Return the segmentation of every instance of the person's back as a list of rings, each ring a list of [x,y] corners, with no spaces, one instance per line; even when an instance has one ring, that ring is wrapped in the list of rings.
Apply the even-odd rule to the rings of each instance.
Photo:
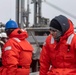
[[[27,32],[19,28],[18,27],[16,23],[15,25],[17,26],[13,26],[13,23],[11,26],[11,23],[8,22],[15,22],[11,20],[7,22],[5,28],[5,32],[6,30],[7,35],[9,38],[5,45],[4,46],[2,50],[2,65],[4,65],[0,68],[1,72],[0,70],[0,75],[2,74],[3,75],[29,75],[30,71],[30,65],[32,61],[32,59],[31,61],[33,48],[31,45],[26,39],[28,36]],[[10,26],[8,25],[10,24]]]
[[[62,15],[58,15],[60,16],[57,16],[53,19],[52,20],[50,24],[50,34],[47,38],[44,45],[43,46],[42,51],[40,57],[40,75],[76,75],[76,34],[74,32],[74,28],[72,23],[69,19]],[[51,69],[50,67],[51,65]]]

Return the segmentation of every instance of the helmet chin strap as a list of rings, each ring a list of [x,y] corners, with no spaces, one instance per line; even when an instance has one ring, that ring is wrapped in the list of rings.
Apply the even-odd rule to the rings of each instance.
[[[58,43],[60,40],[61,35],[62,37],[62,32],[58,30],[55,38],[54,38]]]

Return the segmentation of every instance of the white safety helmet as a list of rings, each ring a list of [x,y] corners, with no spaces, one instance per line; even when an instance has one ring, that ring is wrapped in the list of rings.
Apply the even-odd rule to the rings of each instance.
[[[7,38],[7,35],[4,31],[3,33],[2,31],[1,36]]]

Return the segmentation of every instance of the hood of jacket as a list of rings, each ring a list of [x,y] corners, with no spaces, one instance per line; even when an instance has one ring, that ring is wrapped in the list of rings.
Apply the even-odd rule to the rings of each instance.
[[[23,40],[28,37],[28,35],[27,31],[26,31],[22,29],[18,28],[16,29],[7,37],[11,38],[15,37]]]
[[[61,26],[62,30],[62,36],[65,37],[67,37],[73,33],[74,33],[74,26],[70,19],[69,19],[62,15],[61,15],[58,17],[53,18],[58,21]],[[64,35],[65,36],[63,36],[63,35]]]

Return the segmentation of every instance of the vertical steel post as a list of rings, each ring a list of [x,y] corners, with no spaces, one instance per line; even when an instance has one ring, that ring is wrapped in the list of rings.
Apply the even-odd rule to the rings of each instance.
[[[25,0],[16,0],[16,20],[20,28],[23,28],[23,24],[24,26],[23,21],[23,13],[25,4]]]
[[[19,25],[19,0],[16,0],[16,21],[18,24]],[[21,26],[19,26],[19,27],[20,27]]]
[[[29,27],[29,0],[27,0],[27,11],[26,22],[26,27]]]
[[[38,24],[41,25],[41,2],[43,1],[39,0],[38,1]]]
[[[37,2],[38,1],[34,0],[34,26],[38,25],[37,24]]]

